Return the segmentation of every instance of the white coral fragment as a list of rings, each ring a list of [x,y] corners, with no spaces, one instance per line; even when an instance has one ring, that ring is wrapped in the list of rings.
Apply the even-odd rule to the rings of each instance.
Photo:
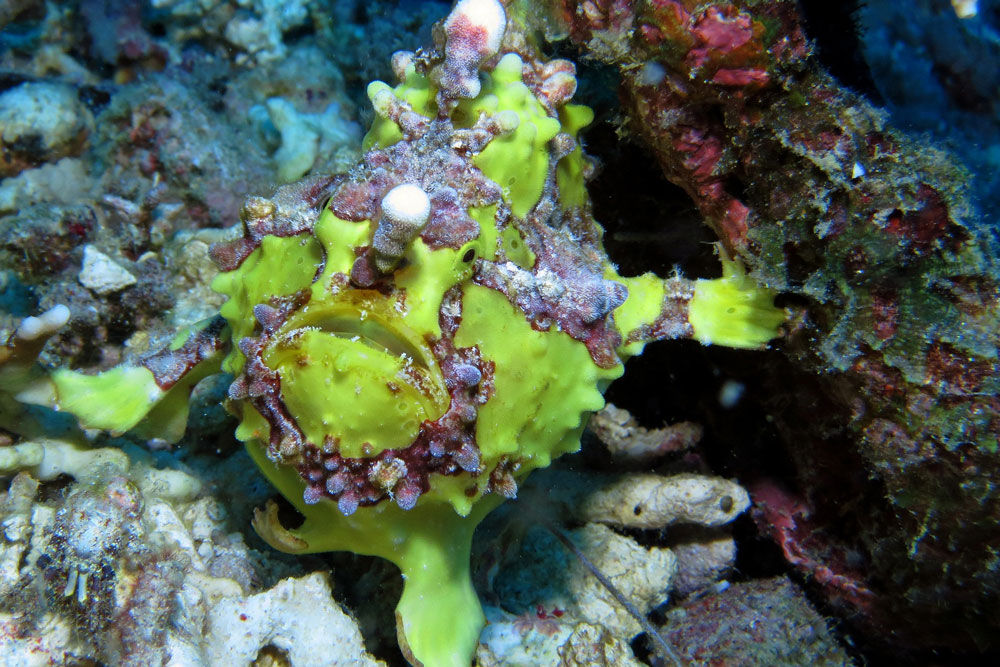
[[[382,664],[365,652],[361,635],[353,621],[335,605],[326,575],[317,572],[298,579],[285,579],[267,591],[241,599],[225,598],[213,607],[207,615],[207,635],[213,640],[206,643],[206,663],[211,666],[246,665],[254,662],[262,648],[270,644],[287,654],[289,663],[296,667],[361,666]]]
[[[973,18],[978,15],[978,0],[951,0],[952,6],[958,18],[963,19]]]
[[[17,329],[16,334],[18,338],[29,341],[44,337],[50,336],[68,322],[70,315],[70,311],[68,307],[62,304],[58,304],[38,316],[30,316],[23,319]]]
[[[107,255],[101,252],[91,245],[86,245],[84,249],[83,267],[78,277],[79,282],[85,287],[102,296],[117,292],[134,285],[137,281],[134,275],[117,263]]]

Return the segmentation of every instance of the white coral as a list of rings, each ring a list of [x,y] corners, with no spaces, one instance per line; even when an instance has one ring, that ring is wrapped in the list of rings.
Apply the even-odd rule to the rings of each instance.
[[[145,608],[171,609],[160,646],[143,645],[144,654],[129,657],[141,662],[217,667],[252,664],[266,645],[281,649],[293,665],[380,665],[366,651],[354,621],[335,603],[325,574],[283,579],[265,591],[251,591],[252,557],[239,534],[226,534],[226,513],[219,501],[206,494],[202,482],[180,470],[154,468],[131,460],[118,448],[89,448],[58,440],[36,440],[0,448],[0,475],[17,473],[6,493],[0,494],[0,664],[41,665],[109,659],[102,635],[87,637],[76,628],[77,616],[58,606],[38,609],[35,629],[27,638],[18,634],[18,612],[6,605],[27,581],[41,582],[55,576],[54,586],[87,614],[98,613],[86,586],[103,564],[114,569],[115,624],[126,623]],[[64,474],[76,479],[61,510],[37,498],[38,480],[52,480]],[[157,564],[166,565],[167,577],[158,575]],[[127,499],[118,493],[124,487],[132,490]],[[130,514],[111,517],[117,507]],[[129,604],[129,614],[120,614],[124,604]],[[126,524],[142,531],[127,533]],[[100,513],[78,510],[99,507]],[[59,532],[60,545],[52,539]]]

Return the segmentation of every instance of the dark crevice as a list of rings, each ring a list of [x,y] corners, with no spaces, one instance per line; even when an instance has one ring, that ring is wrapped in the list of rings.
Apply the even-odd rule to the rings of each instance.
[[[800,0],[799,4],[806,34],[814,42],[819,62],[844,85],[864,95],[875,104],[884,104],[878,92],[867,63],[864,58],[857,15],[863,0],[846,0],[838,3],[827,0]]]
[[[51,480],[41,482],[36,492],[35,499],[37,503],[60,503],[64,501],[71,487],[75,481],[75,478],[67,474],[61,474]]]
[[[610,258],[623,276],[635,276],[651,271],[662,277],[670,277],[678,267],[687,277],[709,277],[719,274],[719,263],[714,254],[715,235],[703,222],[692,201],[682,189],[667,182],[653,157],[634,144],[620,141],[611,125],[604,123],[586,133],[587,152],[599,156],[600,163],[596,176],[589,184],[594,215],[605,231],[604,244]]]

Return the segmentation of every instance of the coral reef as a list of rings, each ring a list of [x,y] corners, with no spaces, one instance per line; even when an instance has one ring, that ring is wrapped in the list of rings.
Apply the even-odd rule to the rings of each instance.
[[[612,476],[594,471],[571,471],[562,467],[538,472],[526,482],[518,501],[497,511],[486,523],[486,537],[477,544],[476,561],[481,564],[479,575],[495,606],[487,609],[488,624],[476,658],[484,664],[522,661],[538,664],[563,664],[583,623],[590,633],[632,641],[644,628],[560,541],[552,531],[555,520],[572,527],[567,534],[584,555],[643,615],[667,603],[673,595],[685,595],[708,588],[729,571],[735,558],[735,543],[724,527],[749,507],[748,493],[732,482],[691,474],[660,475],[621,473]],[[643,531],[664,536],[681,527],[696,529],[699,537],[669,546],[640,544],[634,536]],[[626,652],[628,665],[633,657]]]
[[[288,499],[319,525],[395,513],[407,531],[429,504],[470,509],[460,543],[490,504],[516,492],[519,502],[491,517],[476,535],[474,581],[490,624],[476,655],[483,664],[634,664],[635,624],[543,525],[565,533],[654,619],[673,614],[662,632],[685,660],[846,663],[793,585],[756,580],[783,571],[740,519],[733,539],[725,525],[747,502],[737,477],[750,489],[757,529],[846,623],[858,651],[948,647],[971,654],[994,641],[997,576],[997,345],[995,81],[996,2],[917,2],[905,10],[882,0],[816,12],[821,3],[669,0],[504,1],[505,32],[494,2],[462,2],[446,21],[446,2],[213,0],[4,2],[0,10],[0,322],[0,490],[4,490],[0,568],[2,660],[73,661],[223,663],[221,646],[244,662],[371,661],[319,570],[334,568],[334,596],[356,608],[369,649],[398,662],[391,612],[399,573],[352,555],[286,560],[247,531],[251,513],[273,493],[232,434],[237,423]],[[625,379],[648,371],[656,377],[639,391],[611,388],[616,403],[593,416],[592,431],[611,451],[592,449],[533,481],[525,475],[553,455],[490,447],[570,403],[561,451],[571,450],[608,379],[649,339],[679,336],[754,346],[773,332],[778,315],[754,334],[715,327],[737,294],[767,312],[771,295],[760,282],[794,313],[779,351],[743,356],[683,342],[633,361]],[[582,349],[577,361],[526,363],[515,383],[502,376],[528,333],[505,325],[491,338],[471,323],[473,305],[486,321],[526,322],[539,342],[558,332]],[[308,369],[314,359],[348,367],[365,399],[338,383],[338,406],[311,420],[321,385]],[[301,552],[292,510],[272,503],[255,521],[268,540]],[[540,399],[528,378],[565,375],[572,367],[593,373],[583,393]],[[840,33],[840,67],[811,16],[838,14],[860,25],[857,37]],[[724,281],[671,279],[672,264],[707,279],[717,262],[699,249],[716,234],[722,245]],[[284,622],[306,607],[336,631]],[[130,431],[123,440],[77,427],[66,412],[83,414],[87,426]],[[96,386],[52,367],[107,372]],[[649,153],[671,183],[644,181]],[[900,132],[899,126],[928,132],[950,151]],[[495,303],[453,297],[465,290],[499,295]],[[726,587],[739,542],[741,583]],[[559,439],[557,429],[530,432],[536,444]],[[677,310],[664,312],[663,285],[669,286]],[[567,42],[539,46],[537,29]],[[61,403],[62,415],[23,402]],[[373,418],[350,417],[371,399]],[[378,373],[402,374],[384,389]],[[746,604],[783,612],[750,615]],[[467,586],[464,609],[479,609]],[[740,631],[745,620],[769,636]]]
[[[398,53],[392,58],[398,87],[376,82],[367,88],[377,116],[363,144],[368,150],[361,165],[343,177],[315,177],[281,190],[270,200],[252,196],[242,208],[243,237],[211,248],[222,271],[212,286],[228,298],[219,316],[184,328],[165,348],[95,376],[61,368],[50,375],[14,366],[6,391],[20,401],[43,404],[79,417],[81,426],[173,442],[185,433],[189,394],[198,382],[221,369],[234,376],[227,397],[241,423],[235,432],[262,471],[306,518],[301,527],[285,528],[272,504],[254,518],[257,532],[276,548],[299,554],[342,549],[389,558],[401,568],[406,583],[396,612],[401,649],[414,664],[463,664],[473,653],[483,620],[467,571],[472,532],[483,516],[516,491],[529,472],[578,447],[586,415],[603,406],[602,390],[649,341],[684,337],[741,348],[758,348],[774,337],[785,316],[734,260],[722,254],[723,277],[710,280],[620,276],[603,253],[600,228],[590,215],[584,178],[589,171],[576,135],[593,118],[588,108],[568,103],[577,88],[572,62],[544,59],[516,33],[505,46],[506,10],[495,0],[461,0],[442,26],[437,53]],[[713,502],[688,519],[712,523],[744,503],[733,488],[691,477],[662,483],[647,476],[595,491],[593,507],[577,499],[582,515],[621,521],[607,512],[624,501],[653,523],[671,520],[658,507]],[[137,279],[118,262],[87,245],[81,282],[102,298],[127,289]],[[174,130],[144,113],[137,131],[151,139]],[[612,553],[631,554],[630,543],[597,526]],[[271,119],[290,137],[286,107],[270,99]],[[174,151],[146,156],[155,164],[190,160],[192,155]],[[137,218],[144,213],[117,196],[108,200]],[[671,554],[646,565],[667,577]],[[629,484],[650,497],[618,497]],[[602,624],[622,633],[626,626],[602,616]],[[0,414],[16,433],[16,420]]]
[[[202,482],[180,469],[155,469],[141,454],[116,448],[90,448],[59,440],[32,440],[0,449],[0,474],[16,474],[0,503],[0,524],[3,528],[3,556],[0,568],[0,658],[6,664],[60,664],[89,660],[124,665],[177,664],[226,665],[249,664],[269,650],[297,665],[380,665],[365,652],[357,626],[333,601],[327,581],[321,573],[283,580],[262,591],[259,560],[236,533],[227,532],[228,513]]]
[[[996,475],[1000,406],[997,402],[998,286],[989,218],[979,218],[968,197],[966,173],[952,155],[891,128],[887,114],[840,86],[817,65],[794,2],[660,0],[646,4],[621,0],[575,2],[552,2],[548,32],[568,36],[586,55],[618,66],[627,128],[654,154],[666,178],[683,189],[729,250],[743,258],[754,277],[789,294],[802,313],[784,348],[792,364],[765,368],[770,399],[764,402],[797,469],[797,481],[814,510],[812,534],[826,534],[830,549],[859,557],[875,602],[845,610],[867,619],[875,634],[910,644],[964,646],[992,634],[997,585],[998,499],[990,479]],[[854,597],[843,592],[830,598],[851,608]],[[840,507],[854,507],[860,497],[847,528]],[[942,603],[965,611],[952,615],[940,614]],[[823,563],[822,552],[806,560]]]

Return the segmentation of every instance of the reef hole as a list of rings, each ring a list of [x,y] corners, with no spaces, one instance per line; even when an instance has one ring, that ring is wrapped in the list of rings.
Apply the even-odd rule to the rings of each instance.
[[[621,141],[611,123],[598,123],[586,135],[585,148],[589,154],[597,157],[599,164],[596,176],[589,184],[595,218],[605,228],[604,244],[609,256],[623,276],[637,276],[650,270],[661,277],[670,277],[678,267],[688,278],[715,278],[722,272],[712,244],[717,240],[713,233],[704,223],[691,198],[681,189],[665,179],[654,158],[635,144]]]

